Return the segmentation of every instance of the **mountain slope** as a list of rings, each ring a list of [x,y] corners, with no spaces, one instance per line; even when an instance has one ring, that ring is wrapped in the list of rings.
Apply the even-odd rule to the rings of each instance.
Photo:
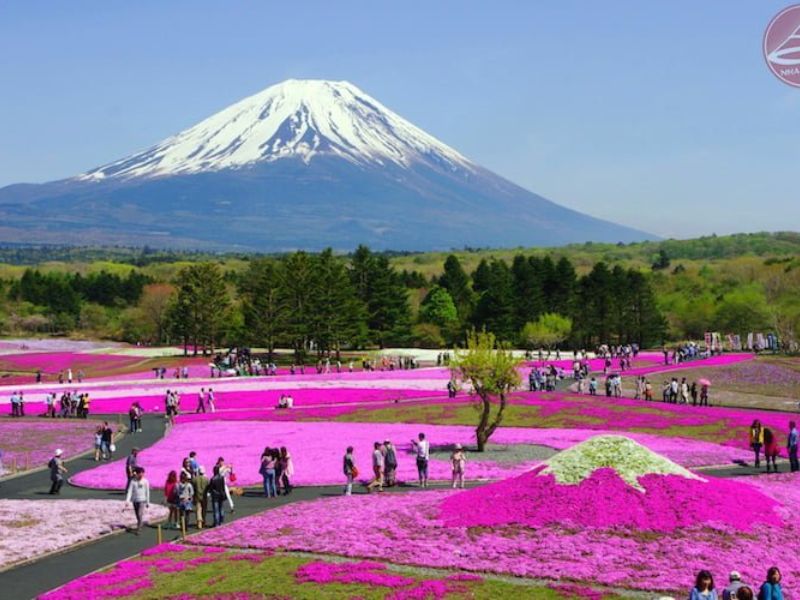
[[[235,248],[276,251],[298,248],[318,249],[328,246],[347,250],[362,242],[379,249],[422,250],[469,246],[555,245],[581,241],[631,241],[653,238],[647,234],[571,211],[523,189],[481,167],[396,114],[349,83],[289,80],[249,97],[149,149],[70,179],[39,185],[16,185],[0,189],[0,240],[78,243],[91,242],[222,249]]]

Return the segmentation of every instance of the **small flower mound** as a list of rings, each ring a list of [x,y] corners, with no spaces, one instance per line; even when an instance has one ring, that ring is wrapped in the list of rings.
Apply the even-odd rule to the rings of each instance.
[[[549,525],[561,525],[595,529],[630,528],[643,531],[667,532],[702,525],[749,532],[756,523],[777,526],[783,525],[778,512],[779,503],[749,485],[731,480],[703,479],[627,439],[616,436],[598,436],[556,455],[548,463],[520,476],[447,497],[441,504],[441,518],[447,527],[497,527],[516,525],[537,528]]]
[[[688,470],[657,454],[627,437],[615,435],[599,435],[591,438],[559,453],[545,462],[546,467],[541,471],[542,475],[554,474],[556,482],[563,485],[572,485],[579,484],[589,477],[595,470],[602,468],[612,468],[629,485],[644,492],[638,478],[648,475],[675,475],[689,479],[703,480]]]

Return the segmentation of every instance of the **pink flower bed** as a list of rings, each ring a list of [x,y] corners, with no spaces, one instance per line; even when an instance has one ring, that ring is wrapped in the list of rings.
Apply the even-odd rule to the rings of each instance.
[[[577,485],[559,485],[552,474],[540,474],[543,466],[522,475],[477,488],[447,498],[442,504],[442,520],[449,527],[490,527],[520,525],[532,528],[560,524],[565,527],[624,528],[640,531],[671,532],[679,528],[711,523],[749,532],[756,523],[780,526],[781,520],[776,511],[779,503],[753,488],[743,487],[739,481],[719,479],[710,483],[706,480],[689,479],[681,476],[649,474],[638,479],[645,492],[632,488],[611,468],[598,469]]]
[[[68,352],[44,353],[37,352],[15,355],[0,355],[0,370],[19,371],[27,371],[33,373],[40,368],[43,373],[56,374],[60,371],[65,371],[70,368],[74,371],[72,376],[77,377],[77,370],[101,366],[108,369],[121,367],[141,362],[141,358],[115,355],[95,354]]]
[[[778,437],[779,447],[783,448],[789,420],[796,420],[796,415],[772,411],[748,410],[720,407],[697,407],[601,396],[593,397],[582,395],[551,393],[526,393],[516,394],[512,402],[540,407],[539,415],[544,418],[555,418],[561,426],[581,428],[624,431],[672,429],[675,436],[680,429],[712,427],[715,431],[708,432],[709,440],[743,449],[749,446],[748,430],[754,419],[759,419],[764,426],[770,428]]]
[[[346,446],[353,445],[356,461],[365,478],[371,475],[371,454],[374,441],[393,440],[399,455],[398,480],[414,482],[418,476],[410,440],[420,432],[425,432],[433,447],[460,443],[464,445],[474,445],[474,428],[464,426],[438,426],[411,424],[364,423],[208,421],[179,424],[162,440],[141,452],[139,463],[146,468],[152,486],[162,486],[169,471],[180,467],[181,460],[192,450],[198,451],[200,463],[210,468],[220,455],[235,467],[238,485],[260,485],[259,458],[264,447],[286,446],[292,454],[295,468],[294,484],[299,485],[332,485],[343,483],[342,459]],[[643,434],[630,434],[631,438],[687,467],[730,463],[749,455],[741,451],[704,442],[678,440]],[[493,443],[503,445],[526,444],[544,445],[557,449],[563,449],[596,435],[598,431],[516,428],[500,428],[491,439]],[[71,480],[73,484],[100,489],[116,489],[125,485],[123,460],[118,460],[75,475]],[[537,462],[503,463],[480,459],[478,454],[468,454],[467,479],[495,479],[521,473],[536,466]],[[429,472],[431,480],[450,480],[451,471],[448,459],[431,458]]]
[[[120,501],[101,500],[0,500],[0,570],[13,564],[25,561],[67,548],[78,543],[100,537],[120,528],[134,526],[136,522],[132,509],[124,510],[124,503]],[[147,519],[153,522],[165,519],[168,512],[166,508],[152,503],[147,513]]]
[[[15,459],[19,468],[29,468],[45,467],[56,448],[61,448],[66,458],[88,451],[93,447],[96,423],[90,421],[74,419],[66,420],[5,419],[0,419],[0,451],[2,451],[2,461],[8,470]]]
[[[199,386],[196,391],[181,394],[181,420],[209,420],[226,419],[225,413],[233,411],[246,414],[245,418],[267,418],[292,419],[292,411],[276,413],[275,408],[281,395],[288,394],[292,396],[296,407],[344,404],[387,403],[395,400],[422,399],[438,402],[448,402],[446,391],[438,390],[351,388],[314,388],[225,391],[213,384],[217,413],[194,414],[198,404]],[[90,394],[92,414],[127,414],[132,402],[139,402],[146,412],[164,413],[164,395],[126,396],[107,398],[101,397],[104,392],[76,384],[65,388],[80,390]],[[27,392],[26,397],[26,409],[30,414],[39,415],[45,413],[44,394],[40,392],[34,394]],[[0,414],[11,414],[10,403],[0,404]],[[183,390],[185,386],[178,384],[171,387]]]
[[[340,497],[289,505],[206,531],[192,538],[195,543],[236,548],[275,549],[328,553],[421,566],[440,567],[593,584],[670,593],[685,593],[698,570],[707,568],[720,578],[731,570],[741,571],[744,581],[760,582],[769,566],[780,564],[784,578],[784,590],[792,594],[800,593],[800,529],[798,525],[798,476],[784,479],[768,477],[758,486],[763,494],[775,500],[793,498],[792,504],[780,508],[789,519],[780,526],[754,523],[749,534],[742,534],[738,528],[721,523],[706,523],[678,529],[666,534],[623,527],[608,529],[553,524],[536,527],[517,525],[490,527],[450,527],[441,519],[442,503],[467,492],[439,491],[369,496]],[[757,489],[742,482],[739,497]],[[768,504],[759,510],[766,512],[772,510]]]

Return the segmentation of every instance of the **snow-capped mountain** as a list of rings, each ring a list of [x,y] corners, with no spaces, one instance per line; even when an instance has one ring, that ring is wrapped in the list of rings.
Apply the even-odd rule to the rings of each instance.
[[[250,166],[258,162],[269,162],[287,158],[298,158],[308,163],[316,156],[333,156],[364,166],[391,163],[407,167],[415,162],[436,161],[449,168],[473,170],[468,160],[454,150],[418,128],[348,82],[312,80],[286,80],[238,102],[180,133],[145,151],[93,170],[82,177],[93,179],[112,177],[153,177],[213,171]]]
[[[0,241],[122,244],[275,251],[298,248],[317,249],[329,246],[346,251],[363,242],[377,249],[422,250],[470,246],[534,246],[586,241],[631,241],[652,238],[647,234],[569,210],[532,193],[483,168],[404,119],[347,81],[288,80],[254,94],[148,149],[71,178],[40,185],[15,185],[0,189]]]

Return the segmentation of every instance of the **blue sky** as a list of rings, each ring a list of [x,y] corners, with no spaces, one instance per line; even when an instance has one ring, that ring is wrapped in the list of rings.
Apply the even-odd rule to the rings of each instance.
[[[346,79],[472,159],[523,186],[567,206],[665,236],[688,237],[715,232],[800,229],[798,178],[800,159],[800,90],[781,83],[768,71],[761,53],[762,34],[771,17],[790,2],[767,0],[576,1],[458,2],[234,2],[176,1],[39,3],[0,0],[0,179],[0,184],[46,181],[74,175],[153,144],[245,96],[286,78]]]

